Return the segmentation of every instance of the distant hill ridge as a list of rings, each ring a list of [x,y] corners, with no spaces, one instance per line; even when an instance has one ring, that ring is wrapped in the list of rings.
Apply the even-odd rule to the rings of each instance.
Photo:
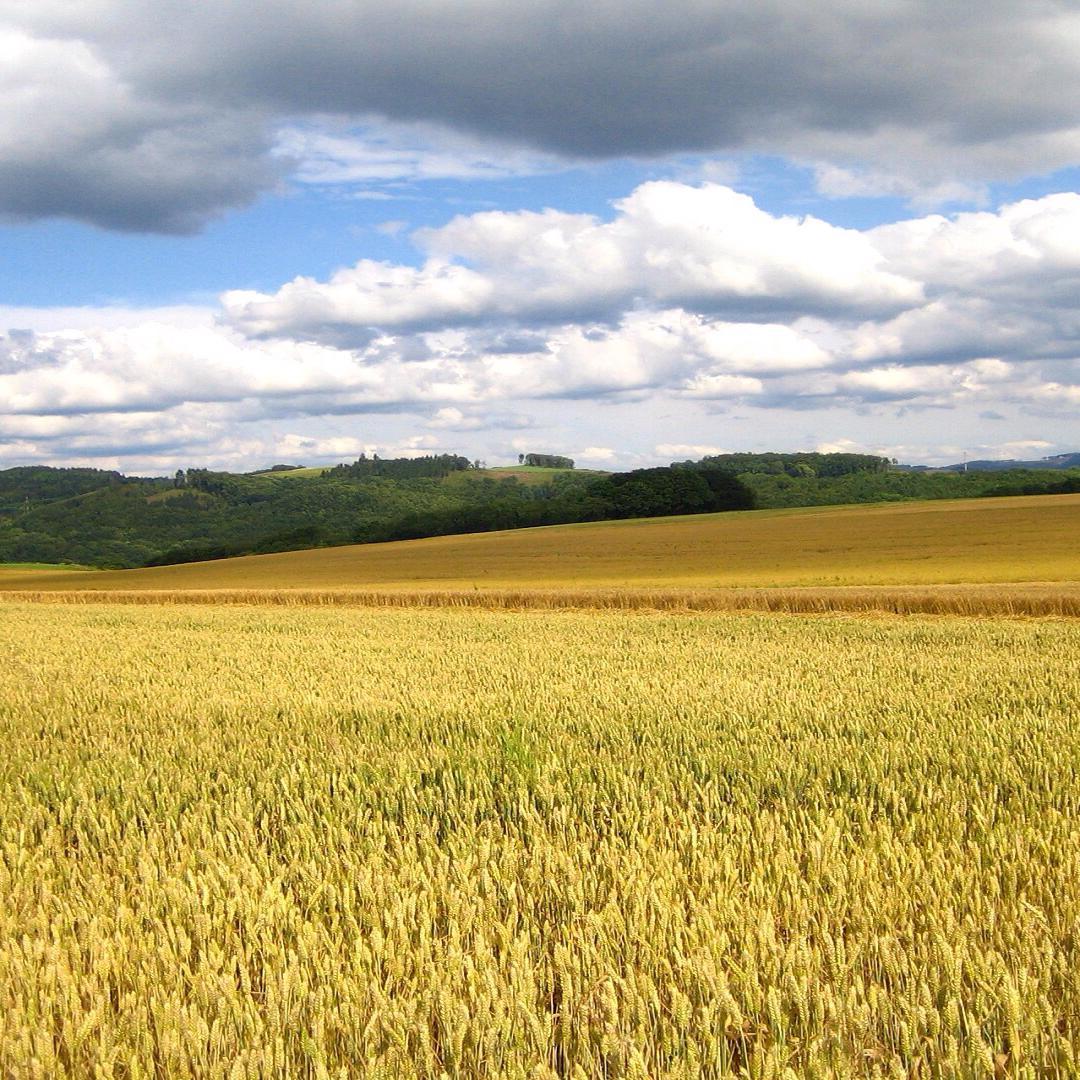
[[[29,467],[0,470],[0,563],[67,563],[116,568],[182,563],[235,556],[619,518],[638,518],[754,508],[772,509],[849,504],[1080,492],[1080,452],[1044,459],[1029,468],[1010,468],[1008,462],[973,462],[948,469],[901,468],[882,456],[808,453],[734,453],[619,473],[522,465],[491,469],[452,453],[405,459],[366,459],[333,467],[276,466],[260,473],[238,474],[195,468],[168,477],[140,478],[102,470]]]
[[[1032,460],[1002,459],[983,459],[964,462],[940,467],[937,471],[1001,471],[1015,469],[1063,469],[1080,468],[1080,452],[1073,452]]]

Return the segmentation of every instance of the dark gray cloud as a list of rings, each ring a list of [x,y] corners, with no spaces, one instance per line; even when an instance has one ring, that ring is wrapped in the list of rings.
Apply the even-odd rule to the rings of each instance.
[[[977,8],[955,1],[783,0],[655,3],[638,0],[581,4],[558,0],[525,3],[313,0],[214,0],[104,0],[78,5],[51,0],[0,0],[0,30],[19,45],[0,83],[0,118],[7,110],[10,131],[0,121],[0,212],[30,217],[66,214],[113,228],[182,230],[249,198],[275,180],[268,152],[276,127],[322,116],[418,121],[571,158],[594,159],[690,152],[762,151],[903,172],[934,182],[956,176],[975,180],[1050,169],[1080,160],[1080,57],[1075,47],[1080,9],[1066,0],[990,0]],[[18,111],[33,114],[34,127],[13,122]]]
[[[140,83],[168,96],[184,96],[200,78],[203,94],[225,104],[260,103],[284,112],[376,112],[396,119],[436,121],[583,157],[666,152],[753,144],[764,134],[781,140],[792,128],[865,134],[889,126],[934,129],[960,146],[1072,125],[1076,122],[1077,57],[1065,28],[1075,27],[1076,5],[1050,2],[984,2],[975,15],[968,4],[923,0],[902,4],[836,0],[810,5],[798,0],[651,3],[637,0],[582,5],[565,0],[519,3],[401,1],[349,3],[319,0],[298,7],[292,0],[195,2],[112,3],[123,29],[103,39]],[[131,50],[131,27],[137,27],[142,47]]]
[[[268,155],[268,145],[256,132],[238,131],[236,139],[213,138],[214,123],[209,121],[201,128],[183,133],[154,131],[128,144],[90,147],[84,156],[47,156],[31,163],[0,161],[0,214],[15,220],[56,217],[85,221],[116,231],[183,234],[198,231],[209,219],[230,208],[245,205],[282,175],[281,165]]]

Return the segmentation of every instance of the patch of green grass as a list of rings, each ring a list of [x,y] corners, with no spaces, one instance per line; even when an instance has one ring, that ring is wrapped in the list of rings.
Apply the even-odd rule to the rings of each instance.
[[[296,469],[273,471],[269,470],[248,474],[252,476],[276,480],[286,478],[309,478],[323,475],[330,470],[333,466],[319,466],[317,467],[305,467]]]
[[[496,474],[515,474],[520,476],[533,475],[551,476],[562,473],[573,472],[589,472],[589,470],[577,470],[564,468],[519,465],[515,466],[502,466],[480,471]]]

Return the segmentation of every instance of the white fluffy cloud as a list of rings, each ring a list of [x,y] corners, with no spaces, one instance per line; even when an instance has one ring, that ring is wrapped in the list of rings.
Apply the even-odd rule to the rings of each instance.
[[[618,460],[619,454],[615,449],[608,447],[589,446],[582,449],[576,454],[576,459],[588,464],[597,465],[611,465]]]
[[[1028,297],[1037,288],[1039,298],[1045,298],[1047,285],[1075,286],[1080,271],[1080,193],[1064,192],[1037,199],[1022,200],[994,212],[967,212],[949,218],[938,214],[876,228],[868,236],[899,274],[913,271],[933,290],[977,289],[1008,295],[1019,289]]]
[[[288,432],[275,439],[272,445],[272,455],[289,463],[296,461],[344,461],[357,458],[361,455],[371,455],[378,454],[384,457],[415,457],[438,453],[452,452],[441,446],[437,438],[426,435],[412,436],[393,443],[368,441],[355,436],[314,436]]]
[[[667,390],[702,399],[794,396],[816,401],[832,393],[857,401],[922,400],[928,403],[986,393],[1011,376],[989,377],[991,366],[1020,365],[1026,374],[1015,390],[1026,400],[1040,396],[1029,384],[1036,361],[1055,362],[1061,370],[1040,385],[1071,385],[1080,348],[1080,319],[1073,305],[1080,263],[1080,195],[1055,195],[1005,206],[1000,211],[924,217],[861,232],[837,228],[812,218],[774,217],[726,186],[647,183],[618,203],[612,222],[559,213],[479,213],[418,234],[427,260],[420,268],[361,263],[324,283],[300,278],[272,294],[228,293],[222,298],[226,318],[246,335],[362,345],[381,332],[407,337],[443,329],[458,359],[512,396],[580,395]],[[533,335],[532,342],[505,352],[492,345],[492,334],[509,324]]]
[[[1051,196],[980,213],[933,215],[865,231],[836,228],[815,220],[771,216],[723,186],[650,183],[620,201],[612,221],[558,213],[477,213],[420,235],[425,260],[420,267],[363,262],[324,281],[297,278],[274,293],[227,292],[219,310],[183,308],[144,313],[112,309],[44,313],[0,308],[11,330],[0,342],[0,441],[10,447],[69,445],[78,452],[135,444],[155,453],[234,438],[225,457],[254,453],[229,425],[284,424],[315,417],[410,416],[412,426],[394,445],[419,450],[468,437],[492,446],[515,430],[542,428],[575,407],[602,403],[718,413],[740,407],[793,413],[834,408],[909,415],[918,410],[962,410],[985,419],[1025,414],[1056,425],[1074,420],[1080,401],[1080,317],[1070,300],[1080,265],[1080,196]],[[657,447],[713,447],[730,437],[673,430],[656,434],[636,452],[667,457]],[[291,430],[316,457],[379,441],[350,431],[330,436]],[[261,454],[279,448],[263,439]]]
[[[534,418],[526,414],[487,410],[482,407],[475,407],[464,409],[453,406],[446,406],[436,410],[424,426],[429,429],[460,433],[484,431],[495,429],[503,431],[523,430],[533,427],[535,423]]]
[[[756,207],[752,199],[725,186],[651,182],[617,203],[614,221],[556,212],[487,212],[457,218],[442,228],[419,231],[415,236],[428,258],[420,268],[363,261],[323,282],[300,277],[271,295],[242,290],[224,294],[223,305],[229,320],[248,335],[301,337],[346,344],[366,340],[373,328],[408,329],[487,322],[553,322],[609,319],[632,307],[676,307],[767,322],[771,316],[808,313],[884,314],[912,307],[924,297],[918,279],[891,271],[867,235],[813,218],[775,217]]]
[[[675,460],[699,459],[705,457],[731,453],[731,449],[707,444],[687,444],[661,443],[654,446],[655,454],[661,458]]]

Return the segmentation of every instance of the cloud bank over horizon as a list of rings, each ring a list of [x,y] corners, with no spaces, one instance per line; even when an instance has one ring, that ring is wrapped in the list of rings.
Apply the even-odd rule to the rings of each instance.
[[[926,215],[866,230],[841,229],[817,218],[769,214],[729,186],[667,182],[644,183],[618,202],[609,222],[584,214],[489,211],[461,216],[413,235],[422,258],[417,266],[364,260],[321,281],[300,277],[272,292],[226,291],[218,308],[68,313],[57,322],[28,311],[4,313],[25,323],[0,339],[0,456],[26,462],[78,457],[183,464],[195,456],[224,463],[256,463],[289,450],[318,460],[367,448],[412,453],[470,445],[482,456],[554,438],[567,450],[567,419],[584,406],[601,416],[586,446],[595,462],[661,461],[673,447],[726,447],[737,414],[781,416],[790,428],[810,414],[847,410],[857,420],[821,436],[828,443],[860,427],[880,434],[857,445],[887,451],[908,445],[902,435],[945,413],[991,423],[994,416],[1020,416],[1049,453],[1064,438],[1080,404],[1080,316],[1074,302],[1080,282],[1080,195],[1065,193],[1008,205],[997,211]],[[371,421],[399,434],[390,440],[303,430],[306,421],[325,417]],[[626,444],[626,415],[644,429]],[[955,444],[939,439],[939,457],[957,457]],[[935,453],[913,446],[907,456],[927,460]],[[1006,457],[1013,437],[988,453]]]
[[[919,462],[1076,449],[1080,348],[1080,154],[1080,6],[1070,0],[989,0],[976,11],[956,0],[806,0],[618,2],[383,0],[215,0],[0,0],[0,224],[10,242],[0,295],[0,463],[94,463],[152,471],[202,463],[243,468],[298,455],[310,464],[363,452],[410,453],[449,449],[499,461],[540,448],[622,468],[665,461],[679,448],[861,448]]]

